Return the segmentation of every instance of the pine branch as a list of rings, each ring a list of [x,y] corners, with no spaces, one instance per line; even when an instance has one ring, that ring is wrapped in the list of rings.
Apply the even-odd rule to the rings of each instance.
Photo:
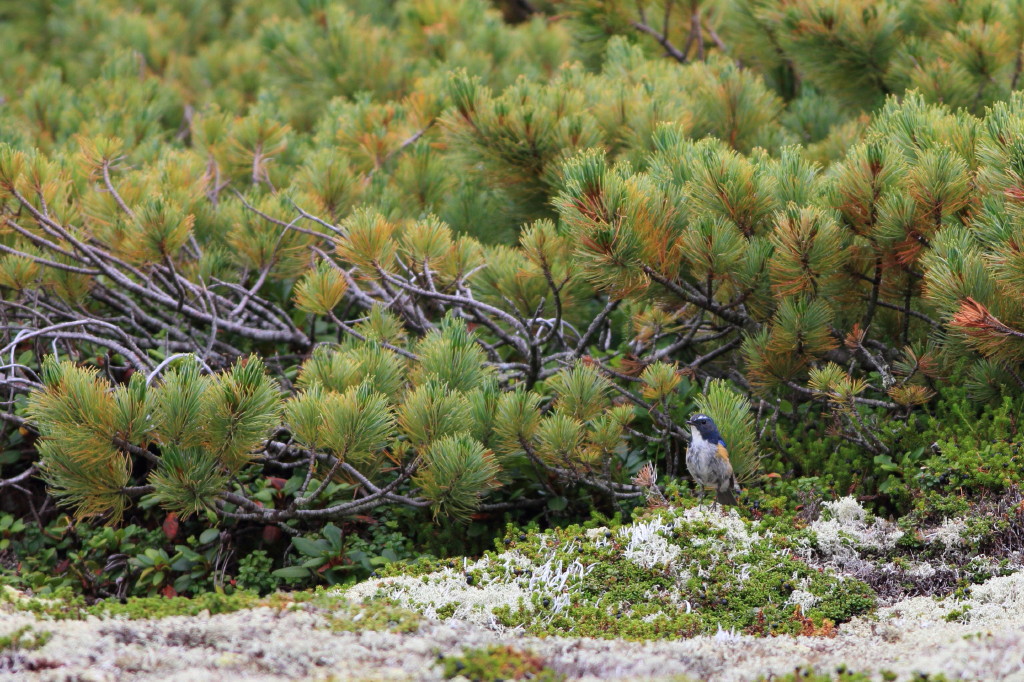
[[[685,53],[681,51],[673,45],[667,37],[668,15],[668,7],[672,3],[666,2],[666,14],[664,24],[664,32],[660,32],[648,25],[645,11],[642,5],[637,8],[640,16],[638,21],[632,22],[631,26],[637,30],[652,37],[665,49],[666,53],[681,64],[685,64],[687,60]]]
[[[877,300],[876,305],[881,307],[898,311],[921,320],[927,323],[932,327],[936,329],[940,329],[944,326],[940,322],[920,312],[880,300]]]
[[[144,448],[139,447],[120,438],[113,438],[113,444],[117,447],[131,454],[142,458],[148,461],[152,464],[156,465],[160,463],[161,459],[148,450]]]
[[[883,275],[883,263],[881,254],[876,254],[875,261],[875,270],[873,279],[871,281],[872,287],[868,302],[868,306],[861,320],[861,326],[865,331],[869,329],[871,324],[878,301]]]
[[[9,479],[0,479],[0,488],[11,486],[16,486],[20,483],[26,481],[31,477],[38,473],[38,468],[33,464],[23,472]]]
[[[894,411],[900,409],[899,405],[893,402],[879,400],[857,396],[853,396],[849,399],[856,403],[872,407],[878,407]],[[785,385],[804,395],[811,396],[818,400],[822,399],[819,393],[803,386],[793,381],[785,381]]]
[[[710,300],[695,290],[689,292],[684,288],[685,284],[681,285],[662,276],[647,265],[643,265],[642,269],[650,278],[681,298],[703,309],[716,315],[726,321],[739,327],[743,328],[756,324],[748,317],[738,312],[730,310]]]
[[[96,269],[78,267],[50,260],[37,256],[0,244],[0,252],[9,254],[30,260],[38,264],[51,268],[84,275],[96,275],[101,273]]]

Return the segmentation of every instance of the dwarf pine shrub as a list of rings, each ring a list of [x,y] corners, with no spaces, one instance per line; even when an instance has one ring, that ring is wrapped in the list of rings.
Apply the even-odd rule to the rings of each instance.
[[[648,462],[668,480],[683,476],[688,414],[699,407],[718,422],[741,478],[756,482],[760,464],[882,496],[879,505],[906,509],[930,443],[909,435],[950,391],[964,390],[968,413],[1024,387],[1023,259],[1024,99],[1018,92],[1024,25],[1012,3],[825,2],[537,2],[501,13],[483,0],[303,3],[192,0],[170,9],[159,3],[91,0],[65,6],[40,3],[11,10],[0,30],[0,342],[3,419],[0,492],[35,502],[48,493],[80,519],[137,519],[153,508],[185,522],[255,528],[295,538],[387,506],[470,523],[510,512],[553,514],[596,506],[611,514],[645,492],[632,478]],[[354,563],[346,529],[328,570]],[[1018,439],[1019,425],[1009,417],[998,438]],[[1012,442],[992,452],[1012,463]]]

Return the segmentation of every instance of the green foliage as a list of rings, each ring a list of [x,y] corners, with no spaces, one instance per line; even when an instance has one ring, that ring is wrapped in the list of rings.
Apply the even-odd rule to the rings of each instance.
[[[954,495],[959,499],[992,499],[1024,483],[1019,475],[1020,423],[1016,417],[1023,407],[1019,398],[978,405],[968,394],[969,388],[962,386],[956,389],[946,388],[925,411],[906,420],[875,427],[872,432],[889,449],[873,454],[837,436],[834,427],[808,407],[799,406],[793,421],[780,419],[775,428],[772,447],[766,448],[765,470],[785,471],[788,466],[793,476],[815,476],[820,494],[828,490],[840,495],[851,489],[876,491],[885,495],[887,508],[908,511],[920,495],[932,507],[938,497]],[[872,410],[857,407],[858,418],[865,424],[878,424]]]
[[[357,387],[350,388],[343,393],[331,393],[324,398],[321,410],[321,431],[315,445],[331,451],[339,460],[361,461],[375,454],[387,444],[394,428],[394,419],[384,395],[373,391],[370,385],[364,383]]]
[[[106,390],[96,371],[76,367],[68,362],[59,363],[55,358],[49,358],[43,369],[43,379],[47,390],[34,394],[26,412],[42,425],[39,449],[43,475],[56,495],[65,498],[75,506],[79,518],[108,513],[116,519],[123,514],[126,501],[120,490],[129,482],[130,460],[114,446],[116,406],[112,394]]]
[[[918,486],[923,490],[946,494],[956,494],[974,498],[1000,494],[1024,484],[1019,463],[1021,459],[1022,426],[1019,419],[1022,407],[1020,398],[1007,397],[998,403],[986,405],[979,415],[971,410],[969,401],[963,397],[954,395],[940,401],[935,415],[923,420],[928,434],[934,438],[916,476]],[[911,436],[907,445],[922,441]]]
[[[9,634],[0,636],[0,652],[14,652],[19,650],[30,651],[40,648],[48,642],[53,634],[47,631],[37,631],[30,626],[26,625],[18,628]]]
[[[322,535],[313,539],[297,538],[296,549],[315,547],[314,556],[298,551],[292,556],[285,552],[290,543],[281,543],[270,536],[257,543],[232,537],[229,531],[203,527],[202,519],[169,522],[177,529],[173,538],[168,537],[168,517],[164,517],[164,527],[149,531],[131,523],[121,528],[77,526],[69,527],[67,515],[43,529],[21,523],[14,515],[0,514],[0,540],[6,559],[14,559],[15,565],[0,569],[0,578],[11,585],[46,598],[67,589],[95,598],[118,594],[141,596],[177,595],[193,597],[212,591],[230,595],[241,589],[267,595],[286,584],[292,588],[325,583],[348,583],[364,578],[391,562],[413,556],[412,540],[399,530],[399,521],[383,518],[365,531],[348,525],[343,538],[338,527],[330,523]]]
[[[604,411],[608,404],[609,383],[593,369],[582,364],[578,364],[570,370],[559,374],[549,381],[549,387],[555,394],[554,408],[563,415],[581,421],[587,421]]]
[[[317,315],[327,315],[332,313],[333,309],[339,305],[347,288],[347,282],[340,273],[325,261],[321,261],[315,270],[308,272],[300,282],[296,284],[294,296],[296,306],[302,310]]]
[[[467,520],[478,504],[479,497],[488,490],[498,487],[497,475],[500,469],[492,452],[466,433],[454,435],[446,435],[433,442],[424,453],[425,466],[413,481],[422,489],[423,496],[431,502],[435,514],[444,513],[456,519]]]
[[[418,365],[410,378],[418,385],[430,379],[446,384],[450,389],[465,392],[482,385],[488,380],[490,373],[485,365],[485,355],[462,320],[448,317],[442,323],[438,329],[427,334],[415,347],[418,358]]]
[[[545,682],[558,682],[566,678],[547,667],[542,659],[528,651],[524,651],[508,646],[496,645],[480,649],[467,649],[459,656],[444,656],[440,662],[443,666],[445,679],[460,677],[476,682],[496,682],[500,680],[511,680],[527,679]]]
[[[2,481],[35,470],[75,518],[129,523],[114,533],[43,539],[21,519],[0,526],[0,551],[17,550],[33,588],[75,587],[98,597],[124,577],[138,594],[225,588],[225,561],[247,587],[268,591],[282,582],[346,582],[412,550],[372,524],[389,507],[430,547],[477,541],[501,524],[499,509],[554,525],[588,509],[629,512],[640,494],[632,480],[647,461],[670,487],[683,472],[687,415],[699,407],[719,422],[739,476],[755,487],[758,458],[801,491],[869,494],[883,511],[922,510],[945,494],[987,499],[1018,487],[1019,391],[1024,373],[1024,98],[1019,89],[1024,15],[1014,3],[832,0],[695,2],[596,0],[537,1],[535,14],[512,26],[485,0],[323,3],[194,1],[182,6],[91,0],[10,10],[0,33],[0,211],[0,301],[7,412],[0,432]],[[207,530],[251,532],[236,566]],[[141,538],[169,514],[190,528],[184,540]],[[126,554],[125,565],[105,570],[111,554]],[[445,516],[465,525],[431,526]]]
[[[278,580],[271,574],[273,559],[263,550],[255,550],[239,559],[239,565],[237,579],[238,586],[243,590],[247,590],[262,594],[274,591],[278,586]]]
[[[279,389],[275,382],[265,374],[263,362],[254,355],[237,362],[230,371],[220,375],[205,393],[203,409],[207,442],[212,455],[223,465],[228,472],[233,473],[246,463],[250,452],[263,442],[270,430],[278,425],[280,408]]]
[[[203,375],[197,362],[186,360],[166,373],[163,380],[156,390],[157,398],[155,406],[156,436],[165,442],[178,444],[183,447],[195,447],[201,445],[201,427],[204,416],[203,407],[203,398],[209,385],[209,377]]]
[[[227,486],[228,474],[223,471],[214,455],[203,448],[180,448],[174,445],[169,445],[163,448],[158,468],[149,478],[155,489],[153,499],[160,501],[166,509],[179,513],[184,518],[207,510],[214,511],[213,499]]]
[[[0,518],[0,551],[6,550],[11,546],[12,536],[20,535],[27,527],[23,521],[10,514],[3,514]]]

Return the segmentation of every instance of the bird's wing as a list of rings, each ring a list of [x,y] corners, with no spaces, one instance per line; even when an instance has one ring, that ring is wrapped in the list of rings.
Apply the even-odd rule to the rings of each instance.
[[[728,451],[723,441],[719,441],[716,453],[718,457],[727,462],[729,462],[729,456]]]

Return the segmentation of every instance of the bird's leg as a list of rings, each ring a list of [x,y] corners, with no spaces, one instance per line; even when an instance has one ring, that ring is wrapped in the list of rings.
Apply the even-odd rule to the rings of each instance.
[[[706,492],[704,486],[698,483],[697,487],[698,493],[698,509],[701,509]]]

